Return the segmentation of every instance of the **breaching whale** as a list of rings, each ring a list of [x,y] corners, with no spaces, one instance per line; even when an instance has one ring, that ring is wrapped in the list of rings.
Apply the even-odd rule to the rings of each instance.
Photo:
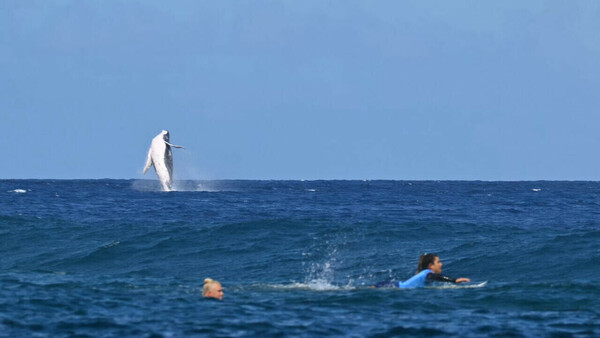
[[[184,148],[170,143],[169,142],[169,132],[166,130],[162,130],[162,132],[153,138],[148,154],[146,164],[143,171],[144,175],[150,167],[154,166],[156,172],[164,191],[172,191],[172,184],[173,162],[171,147],[178,148]]]

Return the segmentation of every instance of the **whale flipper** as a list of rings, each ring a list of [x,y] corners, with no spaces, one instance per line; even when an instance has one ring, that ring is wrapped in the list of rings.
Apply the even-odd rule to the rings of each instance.
[[[166,144],[170,146],[175,148],[179,148],[184,149],[184,147],[180,146],[174,145],[166,141],[165,142]]]
[[[151,148],[148,152],[147,159],[145,166],[143,170],[143,174],[145,174],[149,168],[153,165],[151,153],[152,153]]]

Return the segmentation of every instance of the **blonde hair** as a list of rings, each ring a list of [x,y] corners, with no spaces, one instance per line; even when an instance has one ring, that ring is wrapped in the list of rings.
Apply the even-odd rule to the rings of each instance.
[[[220,284],[219,282],[210,278],[206,278],[204,281],[204,283],[202,295],[205,296],[206,296],[210,289],[213,284]]]

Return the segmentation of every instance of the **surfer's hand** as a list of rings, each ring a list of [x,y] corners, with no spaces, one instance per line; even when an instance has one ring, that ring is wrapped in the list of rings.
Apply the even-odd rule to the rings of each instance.
[[[457,278],[456,281],[456,283],[470,282],[470,279],[468,278]]]

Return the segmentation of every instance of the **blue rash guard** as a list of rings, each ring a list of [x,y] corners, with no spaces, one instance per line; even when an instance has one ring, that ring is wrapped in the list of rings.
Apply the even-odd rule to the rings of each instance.
[[[427,275],[434,272],[428,269],[425,269],[404,282],[399,282],[398,285],[399,288],[408,288],[425,287],[427,283]]]
[[[395,282],[382,282],[375,285],[376,288],[386,287],[399,288],[413,288],[424,287],[430,284],[435,281],[456,283],[456,279],[453,279],[443,275],[434,273],[429,269],[425,269],[415,275],[409,279],[403,282],[393,283]]]

